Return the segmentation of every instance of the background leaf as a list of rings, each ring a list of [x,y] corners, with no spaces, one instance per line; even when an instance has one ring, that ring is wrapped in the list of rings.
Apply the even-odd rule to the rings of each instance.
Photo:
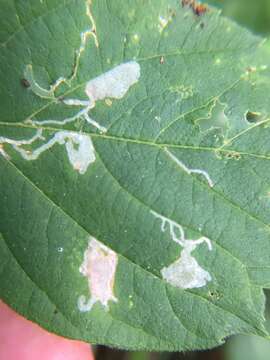
[[[215,5],[219,7],[223,10],[223,14],[234,19],[239,23],[249,28],[256,33],[260,33],[264,35],[268,35],[270,31],[270,27],[269,23],[270,17],[270,4],[268,0],[260,0],[256,1],[248,0],[210,0],[208,1],[202,1],[210,4]]]

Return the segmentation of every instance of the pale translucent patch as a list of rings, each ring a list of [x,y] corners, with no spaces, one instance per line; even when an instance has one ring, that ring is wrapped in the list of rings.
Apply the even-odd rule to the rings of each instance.
[[[207,172],[205,170],[197,169],[192,169],[188,168],[185,164],[174,155],[166,148],[164,150],[173,161],[187,173],[190,175],[192,173],[201,175],[205,178],[208,183],[209,186],[212,187],[214,186],[214,183]]]
[[[95,303],[100,302],[107,311],[109,307],[108,302],[111,301],[117,302],[118,301],[114,294],[113,286],[114,288],[115,275],[118,259],[117,254],[113,251],[92,237],[90,237],[89,244],[84,254],[84,259],[82,264],[79,269],[80,273],[88,279],[88,283],[90,294],[89,300],[83,295],[80,296],[78,300],[78,309],[83,312],[90,311]]]
[[[163,16],[160,15],[158,20],[159,20],[158,28],[160,33],[167,27],[168,23],[172,20],[171,16],[170,16],[167,18]]]
[[[138,34],[136,33],[135,33],[132,38],[135,43],[138,43],[140,40],[140,38]]]
[[[186,239],[182,226],[171,220],[153,211],[150,212],[157,218],[161,220],[161,229],[164,233],[168,227],[172,240],[181,245],[182,249],[179,259],[178,259],[170,265],[161,269],[161,274],[164,280],[176,287],[184,289],[199,288],[205,286],[208,282],[212,280],[211,275],[199,265],[196,259],[191,254],[193,250],[195,250],[198,245],[206,243],[210,252],[212,249],[211,241],[207,237],[202,237],[196,240],[192,240]]]
[[[69,160],[75,170],[77,170],[80,174],[84,174],[87,170],[88,166],[95,161],[95,152],[90,136],[73,133],[69,134],[66,138],[65,131],[62,132],[63,141],[66,147]]]
[[[93,103],[98,100],[102,100],[105,98],[112,98],[119,99],[123,97],[127,92],[131,86],[135,84],[139,80],[140,74],[140,65],[135,61],[131,61],[119,65],[105,73],[88,82],[85,91],[89,98]]]
[[[162,277],[169,283],[174,286],[185,289],[190,288],[197,288],[205,286],[207,282],[211,281],[211,277],[209,273],[202,268],[191,254],[192,250],[195,249],[197,244],[192,243],[181,251],[181,257],[169,266],[165,267],[161,270]],[[190,239],[189,242],[193,242]]]
[[[227,142],[226,141],[230,127],[230,122],[226,114],[226,109],[227,105],[220,102],[217,98],[210,105],[209,111],[206,115],[195,120],[195,124],[199,126],[201,132],[207,132],[210,137],[212,130],[217,129],[218,131],[218,136],[216,131],[214,135],[216,142],[222,139],[223,142]]]
[[[44,152],[49,149],[55,144],[65,145],[67,152],[68,157],[70,162],[74,169],[81,174],[85,173],[89,165],[95,161],[95,152],[90,136],[81,134],[74,133],[69,131],[62,131],[56,132],[52,138],[48,142],[43,144],[39,147],[32,151],[27,150],[22,147],[22,145],[27,145],[31,144],[38,139],[44,139],[42,136],[42,130],[38,129],[36,134],[31,138],[27,140],[23,139],[21,140],[17,140],[1,137],[0,138],[0,144],[6,143],[11,145],[16,151],[20,153],[22,157],[26,160],[35,160]]]
[[[179,97],[179,101],[186,100],[193,96],[193,88],[192,86],[178,85],[176,86],[170,86],[169,88],[170,92],[175,93],[177,93]]]

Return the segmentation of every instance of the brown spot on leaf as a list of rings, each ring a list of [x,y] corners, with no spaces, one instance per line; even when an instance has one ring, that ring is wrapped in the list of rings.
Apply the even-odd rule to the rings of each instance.
[[[21,82],[21,85],[25,88],[29,88],[30,86],[30,84],[28,80],[24,78],[22,78],[20,82]]]
[[[193,6],[193,10],[194,14],[198,15],[196,16],[200,16],[202,15],[207,11],[207,7],[205,5],[201,4],[196,4]]]
[[[184,7],[188,6],[192,9],[193,13],[197,16],[200,16],[204,14],[207,10],[208,9],[206,5],[198,3],[194,0],[182,0],[182,7]]]
[[[241,159],[241,156],[238,152],[232,151],[230,153],[229,151],[226,155],[226,158],[230,159],[239,160]]]

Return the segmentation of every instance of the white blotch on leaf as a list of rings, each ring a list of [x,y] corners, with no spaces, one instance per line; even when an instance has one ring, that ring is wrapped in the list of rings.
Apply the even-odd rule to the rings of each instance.
[[[180,160],[174,155],[166,148],[164,150],[173,161],[187,173],[190,175],[193,173],[196,174],[202,175],[206,180],[209,186],[212,187],[214,186],[214,183],[207,172],[205,170],[197,169],[193,169],[189,168]]]
[[[29,145],[38,139],[45,139],[42,135],[42,130],[38,129],[36,134],[32,138],[28,139],[16,140],[3,137],[0,137],[0,144],[6,143],[11,145],[25,160],[35,160],[44,152],[49,149],[55,144],[65,145],[67,152],[68,158],[73,168],[81,174],[85,173],[89,165],[95,161],[95,152],[90,136],[76,133],[69,131],[62,131],[56,132],[52,138],[48,142],[43,144],[39,147],[32,151],[24,149],[21,145]]]
[[[95,303],[100,302],[108,311],[108,302],[111,301],[117,302],[118,301],[114,294],[113,289],[118,258],[116,253],[92,237],[90,237],[89,244],[84,254],[84,259],[82,264],[80,267],[80,273],[88,279],[88,283],[90,294],[89,300],[83,295],[78,298],[78,309],[83,312],[90,311]]]
[[[85,91],[91,102],[93,104],[98,100],[102,100],[106,98],[110,98],[121,99],[127,92],[131,86],[137,82],[140,76],[140,65],[135,61],[131,61],[126,63],[121,64],[99,76],[89,81],[86,85]]]
[[[211,242],[207,237],[202,237],[196,240],[192,240],[186,239],[182,226],[171,220],[153,211],[150,212],[157,218],[161,220],[161,228],[162,232],[166,232],[166,227],[168,226],[171,238],[183,248],[180,257],[170,265],[161,269],[161,274],[164,280],[165,280],[170,284],[176,287],[184,289],[199,288],[205,286],[208,282],[212,280],[211,275],[199,265],[196,259],[191,254],[193,250],[195,250],[198,245],[205,243],[207,244],[209,250],[212,250]]]
[[[64,140],[67,151],[69,160],[75,170],[77,170],[80,174],[84,174],[87,170],[88,166],[95,161],[95,151],[90,137],[85,135],[77,134],[73,133],[64,139]],[[65,131],[61,132],[63,137],[65,135]]]

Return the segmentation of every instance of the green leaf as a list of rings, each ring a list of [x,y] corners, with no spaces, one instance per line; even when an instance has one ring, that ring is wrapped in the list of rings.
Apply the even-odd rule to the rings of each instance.
[[[198,17],[190,6],[182,6],[178,0],[134,1],[34,0],[17,0],[9,4],[1,4],[0,67],[0,200],[0,297],[26,317],[63,336],[128,349],[173,351],[210,348],[223,343],[228,336],[237,333],[269,336],[264,326],[264,287],[270,287],[270,228],[269,221],[270,199],[269,91],[270,87],[268,62],[269,45],[210,9]]]

